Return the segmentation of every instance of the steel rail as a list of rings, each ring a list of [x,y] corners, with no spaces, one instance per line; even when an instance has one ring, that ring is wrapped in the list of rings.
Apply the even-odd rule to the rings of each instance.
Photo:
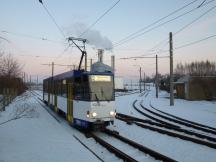
[[[167,122],[154,117],[147,114],[143,112],[138,109],[137,108],[135,105],[137,101],[136,99],[133,103],[133,105],[134,109],[135,109],[140,113],[148,118],[163,124],[173,127],[179,128],[181,127]]]
[[[115,147],[111,145],[93,133],[91,132],[89,132],[88,135],[93,138],[104,147],[109,151],[113,153],[118,157],[123,160],[129,162],[138,162],[138,161],[131,157]]]
[[[159,133],[168,135],[173,137],[177,137],[181,139],[193,142],[199,144],[207,146],[211,148],[212,148],[216,149],[216,144],[211,142],[205,141],[207,140],[203,140],[196,138],[195,138],[188,136],[173,132],[159,128],[147,125],[142,123],[142,124],[138,122],[132,122],[138,126],[154,131],[159,132]],[[134,108],[137,110],[140,110],[138,109],[137,109],[135,105],[134,103],[133,106],[135,106]],[[127,120],[124,121],[127,122]],[[140,112],[142,112],[141,110]],[[136,100],[135,101],[136,103]]]
[[[125,121],[130,124],[134,123],[135,122],[148,123],[146,124],[154,125],[159,127],[163,127],[168,129],[173,130],[184,133],[188,135],[195,136],[202,139],[206,139],[212,142],[216,142],[216,138],[208,136],[201,134],[188,130],[182,128],[178,128],[172,127],[165,125],[157,123],[150,121],[145,121],[145,120],[130,116],[123,114],[118,114],[117,113],[116,118],[120,120]]]
[[[177,120],[166,116],[153,111],[148,109],[148,108],[145,107],[141,104],[139,105],[146,111],[154,115],[162,118],[169,121],[179,124],[189,127],[199,130],[200,130],[206,133],[210,133],[216,135],[216,131],[207,129],[193,124],[186,122]]]
[[[185,119],[179,117],[165,112],[155,108],[155,107],[152,106],[152,104],[150,104],[151,107],[157,111],[164,114],[168,116],[170,116],[179,120],[187,122],[198,126],[211,129],[216,131],[216,128],[211,127],[206,125],[195,122]]]
[[[104,131],[105,133],[114,137],[134,147],[138,149],[144,153],[146,154],[150,154],[149,155],[157,160],[161,160],[165,162],[176,162],[176,160],[170,158],[164,155],[160,154],[160,153],[153,150],[144,146],[133,141],[127,138],[122,136],[115,132],[108,129],[105,129]]]

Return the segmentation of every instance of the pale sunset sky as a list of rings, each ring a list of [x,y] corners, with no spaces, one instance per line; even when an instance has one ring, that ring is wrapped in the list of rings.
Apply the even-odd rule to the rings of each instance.
[[[51,74],[51,67],[40,64],[48,64],[53,61],[57,64],[74,64],[78,65],[81,54],[75,47],[68,48],[68,43],[65,39],[70,36],[77,37],[83,32],[112,6],[117,3],[113,8],[85,33],[82,37],[90,39],[87,48],[88,58],[97,59],[97,48],[101,48],[105,46],[113,46],[113,50],[105,50],[104,57],[104,62],[110,66],[111,55],[115,55],[116,61],[116,75],[124,77],[126,79],[137,79],[139,74],[137,69],[141,66],[146,74],[150,76],[155,73],[155,59],[132,59],[124,60],[119,58],[139,56],[143,55],[155,56],[155,50],[159,56],[168,56],[169,44],[167,43],[169,32],[178,33],[173,35],[174,59],[174,65],[180,62],[185,62],[205,60],[216,61],[216,37],[212,37],[206,40],[183,48],[175,49],[182,46],[211,36],[216,34],[216,0],[119,0],[80,0],[43,0],[43,4],[49,11],[61,29],[65,36],[64,37],[47,13],[42,4],[37,0],[1,0],[0,9],[0,37],[7,39],[10,42],[0,39],[0,49],[6,53],[11,53],[23,66],[23,70],[34,78],[38,75],[41,80],[47,77]],[[123,43],[118,44],[120,40],[124,39],[131,34],[155,22],[191,2],[191,4],[157,23],[142,31],[140,36]],[[161,58],[159,61],[159,72],[164,74],[169,72],[169,58]],[[55,66],[55,74],[71,70],[67,67]],[[162,40],[162,44],[153,50],[151,49]],[[183,28],[182,32],[177,32]],[[45,38],[51,41],[41,39]]]

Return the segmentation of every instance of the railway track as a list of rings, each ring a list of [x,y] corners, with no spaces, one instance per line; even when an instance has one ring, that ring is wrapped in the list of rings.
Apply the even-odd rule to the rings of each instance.
[[[174,119],[170,117],[166,116],[162,114],[160,114],[154,111],[150,110],[144,106],[142,105],[144,104],[140,104],[140,105],[142,108],[144,110],[151,114],[153,114],[153,115],[161,118],[174,123],[177,124],[183,125],[188,127],[191,128],[202,131],[205,133],[210,133],[216,135],[216,131],[214,130],[209,129],[205,127],[203,127],[196,125],[192,124],[188,122],[183,121]]]
[[[157,152],[150,149],[135,142],[124,137],[113,131],[106,129],[102,132],[117,139],[131,146],[135,149],[137,149],[144,153],[144,156],[150,155],[153,159],[162,161],[167,162],[176,162],[176,160],[174,160]],[[125,153],[119,149],[112,145],[107,142],[93,132],[88,132],[86,136],[91,137],[110,152],[116,155],[116,156],[124,161],[133,162],[137,162],[137,160],[133,157]],[[57,120],[57,122],[61,123],[59,119],[49,111],[45,107],[45,105],[43,105],[43,101],[40,97],[40,95],[34,92],[31,92],[35,97],[39,104],[45,108],[50,115]],[[80,131],[83,133],[86,133],[82,131]]]
[[[129,145],[135,149],[136,149],[143,153],[144,156],[150,155],[153,159],[162,161],[167,162],[176,162],[176,160],[170,158],[159,153],[148,148],[133,141],[129,139],[118,134],[117,132],[109,130],[110,129],[106,129],[102,132],[105,133],[107,135],[117,139],[128,145]],[[133,162],[137,162],[138,160],[125,153],[114,146],[110,144],[94,133],[90,132],[90,136],[96,140],[96,141],[102,145],[111,152],[115,154],[118,157],[125,161]]]
[[[208,146],[208,147],[216,149],[216,142],[215,144],[216,139],[212,137],[196,133],[197,132],[194,132],[180,128],[172,127],[162,123],[156,123],[152,121],[150,122],[147,120],[145,120],[137,118],[123,114],[117,114],[117,119],[121,120],[127,123],[134,124],[140,127],[154,131],[159,132],[157,133],[165,134],[170,136],[175,137],[202,145]],[[141,112],[135,105],[136,101],[134,101],[133,106],[135,110],[142,114],[142,110]],[[166,129],[163,129],[164,127]],[[161,128],[162,126],[163,128]]]
[[[128,95],[139,93],[139,91],[134,91],[136,92],[130,92],[128,93],[115,95],[115,97],[127,96]]]
[[[159,112],[166,115],[176,119],[180,121],[186,122],[194,125],[198,125],[197,126],[209,129],[216,131],[216,128],[215,128],[205,125],[199,123],[184,119],[179,117],[165,112],[155,108],[155,107],[152,106],[152,104],[150,104],[151,108],[152,108],[158,112]]]
[[[151,121],[147,120],[145,120],[134,117],[123,114],[117,113],[117,117],[115,118],[122,120],[126,120],[126,122],[130,124],[130,123],[136,121],[134,122],[146,123],[150,125],[154,125],[155,126],[161,127],[172,130],[184,133],[188,135],[195,136],[199,138],[208,140],[212,142],[216,142],[216,138],[215,138],[201,134],[191,131],[181,128],[171,127],[166,125]]]

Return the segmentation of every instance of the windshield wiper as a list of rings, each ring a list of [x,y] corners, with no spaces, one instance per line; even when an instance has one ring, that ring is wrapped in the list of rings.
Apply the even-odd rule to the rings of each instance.
[[[95,92],[95,97],[98,103],[99,103],[99,100],[97,94]]]
[[[107,102],[109,102],[109,101],[104,94],[103,88],[101,86],[101,93],[103,97],[104,97]]]

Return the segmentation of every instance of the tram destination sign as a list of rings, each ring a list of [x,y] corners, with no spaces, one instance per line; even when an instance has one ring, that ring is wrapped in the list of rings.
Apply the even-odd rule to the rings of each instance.
[[[99,81],[110,82],[111,80],[111,76],[101,75],[91,75],[91,81],[95,82]]]

